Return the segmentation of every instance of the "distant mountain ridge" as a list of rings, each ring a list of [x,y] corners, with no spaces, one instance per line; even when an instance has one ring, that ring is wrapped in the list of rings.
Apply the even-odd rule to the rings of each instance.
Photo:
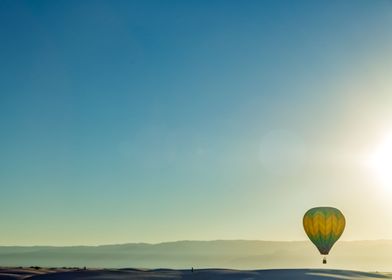
[[[355,269],[370,271],[392,271],[392,240],[364,241],[341,241],[336,244],[328,257],[328,265],[324,267],[321,263],[322,258],[315,247],[309,241],[269,241],[235,240],[217,240],[213,241],[181,241],[160,243],[156,244],[138,243],[92,246],[70,246],[66,247],[44,246],[0,246],[0,266],[30,266],[34,265],[46,267],[88,267],[123,268],[127,267],[144,268],[214,268],[219,267],[226,268],[247,269],[292,268],[317,267]]]

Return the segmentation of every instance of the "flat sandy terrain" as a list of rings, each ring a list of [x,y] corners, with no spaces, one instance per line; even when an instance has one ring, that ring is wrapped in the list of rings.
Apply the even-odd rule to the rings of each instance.
[[[269,279],[284,280],[294,279],[317,280],[345,279],[347,280],[358,279],[363,280],[376,279],[380,280],[385,279],[392,279],[392,274],[371,273],[354,271],[338,270],[310,269],[288,269],[266,270],[239,270],[217,269],[207,269],[195,270],[193,273],[189,270],[179,270],[161,269],[153,270],[121,269],[74,270],[60,269],[22,269],[0,268],[0,279],[25,279],[38,280],[42,279],[65,280],[71,279],[82,280],[96,280],[111,279],[115,280],[128,279],[136,279],[140,280],[147,279],[152,279],[156,280],[161,279],[213,279],[222,279],[232,280],[237,279],[246,280]]]

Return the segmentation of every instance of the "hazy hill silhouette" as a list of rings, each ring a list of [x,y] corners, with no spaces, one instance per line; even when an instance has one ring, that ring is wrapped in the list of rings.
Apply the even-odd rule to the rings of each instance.
[[[92,246],[54,247],[46,246],[24,247],[0,247],[0,265],[5,266],[29,266],[36,265],[44,267],[67,267],[124,268],[128,267],[139,268],[213,268],[258,269],[283,268],[308,268],[329,267],[369,271],[392,271],[392,241],[364,241],[338,242],[330,254],[328,266],[322,266],[321,258],[316,249],[311,243],[306,241],[286,242],[250,241],[235,240],[233,241],[183,241],[154,244],[131,244]]]

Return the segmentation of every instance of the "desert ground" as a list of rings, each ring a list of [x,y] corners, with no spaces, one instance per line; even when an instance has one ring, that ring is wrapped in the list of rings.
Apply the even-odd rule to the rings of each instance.
[[[5,279],[12,280],[10,279],[52,280],[69,280],[73,279],[78,280],[106,280],[139,279],[137,280],[152,279],[156,280],[163,279],[202,279],[233,280],[237,279],[246,280],[256,280],[260,279],[281,280],[297,279],[312,280],[324,280],[341,279],[352,280],[356,279],[365,280],[376,279],[380,280],[385,279],[392,279],[392,274],[372,272],[365,272],[342,270],[314,269],[284,269],[262,270],[240,270],[218,269],[203,269],[191,271],[192,270],[182,270],[160,269],[151,270],[129,269],[89,269],[85,270],[73,269],[58,269],[54,268],[50,269],[16,268],[0,268],[0,280]]]

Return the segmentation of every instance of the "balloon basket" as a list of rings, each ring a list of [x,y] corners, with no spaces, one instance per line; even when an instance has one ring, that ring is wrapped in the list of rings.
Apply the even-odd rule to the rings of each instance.
[[[326,257],[324,257],[322,262],[323,264],[327,264],[327,260]]]

